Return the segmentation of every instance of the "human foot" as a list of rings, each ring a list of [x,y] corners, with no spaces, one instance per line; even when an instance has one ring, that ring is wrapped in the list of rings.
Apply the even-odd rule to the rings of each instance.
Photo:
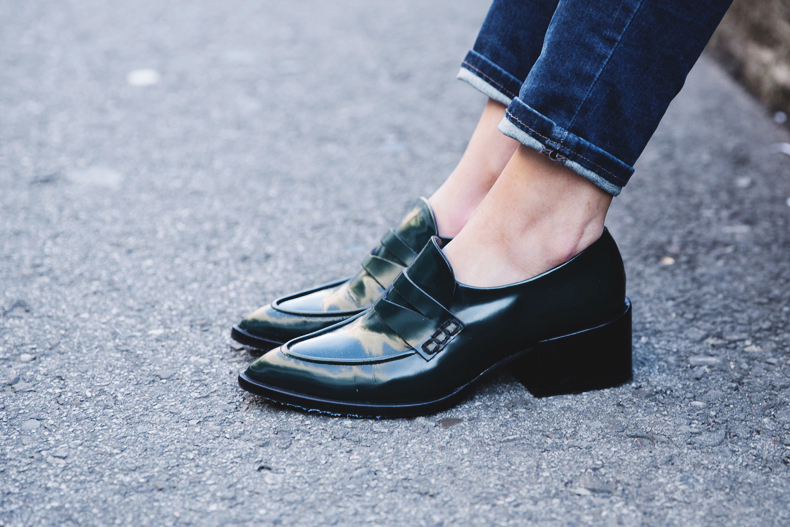
[[[452,266],[457,280],[467,285],[482,287],[491,287],[511,284],[536,276],[565,262],[588,247],[600,237],[612,196],[564,166],[530,148],[522,146],[515,153],[490,191],[461,231],[443,250]]]

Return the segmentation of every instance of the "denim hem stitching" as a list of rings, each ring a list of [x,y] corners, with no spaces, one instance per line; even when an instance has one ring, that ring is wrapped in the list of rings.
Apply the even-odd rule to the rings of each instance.
[[[621,192],[623,187],[614,183],[594,170],[592,170],[578,161],[564,157],[562,164],[588,180],[598,187],[614,196],[618,196]],[[545,143],[534,137],[506,117],[504,117],[497,128],[507,136],[517,140],[525,146],[535,149],[539,152],[548,148]]]
[[[573,155],[577,156],[598,168],[606,173],[623,185],[627,182],[609,170],[578,153],[568,149],[567,145],[555,141],[548,137],[541,134],[519,119],[507,109],[506,114],[511,118],[530,131],[544,140],[549,144],[558,148],[566,148]],[[565,137],[568,133],[566,129]]]
[[[472,70],[477,74],[483,77],[498,87],[501,92],[508,96],[512,99],[518,95],[512,92],[500,83],[491,77],[486,74],[478,68],[468,62],[469,61],[463,60],[462,65]]]

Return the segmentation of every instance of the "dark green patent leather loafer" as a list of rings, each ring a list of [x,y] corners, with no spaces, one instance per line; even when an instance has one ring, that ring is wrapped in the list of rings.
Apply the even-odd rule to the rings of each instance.
[[[505,366],[536,396],[571,393],[614,386],[629,381],[632,375],[631,348],[631,307],[625,293],[625,276],[621,255],[606,229],[599,240],[569,261],[537,277],[508,286],[489,288],[476,288],[457,283],[436,237],[430,241],[413,264],[396,279],[391,289],[371,309],[342,324],[294,340],[261,356],[238,378],[241,387],[275,402],[334,414],[379,417],[411,416],[434,413],[458,403],[484,375]]]
[[[250,314],[232,329],[231,338],[242,344],[263,350],[269,350],[290,340],[349,319],[370,308],[374,303],[393,282],[403,269],[412,263],[429,240],[438,233],[435,217],[427,200],[421,197],[398,226],[390,231],[381,239],[381,243],[362,263],[362,268],[354,277],[326,284],[280,298]]]

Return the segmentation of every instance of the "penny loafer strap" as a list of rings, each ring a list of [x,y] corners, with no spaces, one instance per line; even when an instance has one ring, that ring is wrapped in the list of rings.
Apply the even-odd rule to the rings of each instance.
[[[435,321],[442,321],[456,317],[440,303],[432,297],[411,280],[408,269],[393,282],[393,290],[403,298],[424,316]]]
[[[395,280],[402,271],[404,267],[394,262],[371,254],[363,260],[362,265],[369,275],[384,289],[388,288]]]
[[[418,253],[405,242],[391,229],[381,238],[380,243],[392,253],[406,266],[410,265],[416,258]]]
[[[406,270],[396,279],[391,291],[399,295],[416,309],[410,309],[389,300],[387,294],[375,304],[374,310],[385,324],[426,360],[431,360],[458,334],[464,329],[464,324],[449,311],[410,280]]]

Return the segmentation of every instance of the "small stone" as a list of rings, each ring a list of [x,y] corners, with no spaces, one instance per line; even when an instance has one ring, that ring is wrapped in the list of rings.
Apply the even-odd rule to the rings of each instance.
[[[661,260],[661,265],[666,266],[670,266],[675,264],[675,259],[669,256],[664,256]]]
[[[17,318],[22,317],[30,312],[30,306],[23,300],[18,300],[2,313],[4,317]]]
[[[170,378],[174,376],[177,372],[177,370],[173,369],[164,369],[157,371],[155,375],[161,379],[165,380]]]
[[[34,419],[30,419],[22,423],[21,428],[24,431],[32,431],[38,429],[40,426],[40,421]]]
[[[574,488],[570,488],[567,490],[573,494],[581,496],[589,496],[593,493],[591,491],[585,488],[576,487]]]
[[[750,438],[752,434],[748,426],[742,423],[734,423],[729,426],[729,431],[732,436],[742,440]]]
[[[708,402],[715,402],[719,401],[724,397],[724,393],[719,390],[713,389],[706,393],[704,398]]]
[[[749,225],[737,224],[735,225],[728,225],[721,228],[723,233],[730,234],[747,234],[751,231],[751,227]]]
[[[24,353],[19,356],[19,361],[25,363],[27,363],[32,361],[36,358],[35,355]]]
[[[113,189],[118,188],[123,181],[124,177],[118,172],[110,168],[98,166],[93,166],[82,169],[69,171],[67,175],[69,180],[74,183],[87,186],[102,187]],[[83,313],[78,317],[86,320],[90,318],[90,313]]]
[[[691,366],[716,366],[722,364],[722,359],[718,357],[712,356],[692,356],[688,359]]]
[[[752,179],[749,177],[740,177],[736,179],[735,183],[737,188],[743,189],[748,188],[752,183]]]
[[[374,433],[384,434],[389,433],[389,428],[382,423],[374,423],[371,428]]]
[[[448,428],[462,423],[463,421],[462,419],[456,418],[444,418],[438,420],[438,424],[443,428]]]
[[[694,401],[689,404],[693,407],[699,407],[699,408],[707,406],[706,405],[706,403],[702,401]]]
[[[284,478],[285,477],[281,474],[274,473],[270,471],[265,471],[264,481],[269,485],[276,486],[281,484]]]
[[[602,494],[611,494],[614,490],[613,486],[605,482],[599,478],[591,474],[585,474],[578,480],[578,487],[589,490],[590,492]]]
[[[782,111],[779,111],[774,114],[774,119],[775,123],[779,124],[783,124],[787,121],[788,117],[786,113]]]
[[[144,87],[156,85],[160,79],[159,73],[155,70],[147,68],[130,71],[127,75],[127,81],[129,85],[137,87]]]
[[[69,451],[67,446],[63,445],[56,450],[52,454],[53,457],[64,459],[68,457]]]
[[[369,468],[365,467],[363,467],[358,469],[353,472],[352,477],[357,478],[364,478],[372,474],[372,472]]]
[[[231,341],[230,344],[231,349],[235,351],[240,351],[244,349],[245,347],[244,345],[240,343],[235,341]]]
[[[718,446],[724,442],[726,434],[724,430],[720,430],[720,431],[704,433],[699,435],[698,437],[694,438],[693,443],[698,446],[707,447],[713,447]]]
[[[6,379],[6,384],[13,385],[19,383],[20,379],[19,375],[14,374]]]
[[[23,382],[19,382],[13,385],[12,384],[12,388],[15,392],[19,392],[28,391],[35,385],[33,383]]]
[[[149,331],[148,330],[148,335],[154,336],[158,336],[163,334],[165,330],[160,328],[161,329],[156,329]]]
[[[696,342],[700,342],[708,336],[706,332],[697,328],[692,328],[685,332],[685,336],[690,340]]]

